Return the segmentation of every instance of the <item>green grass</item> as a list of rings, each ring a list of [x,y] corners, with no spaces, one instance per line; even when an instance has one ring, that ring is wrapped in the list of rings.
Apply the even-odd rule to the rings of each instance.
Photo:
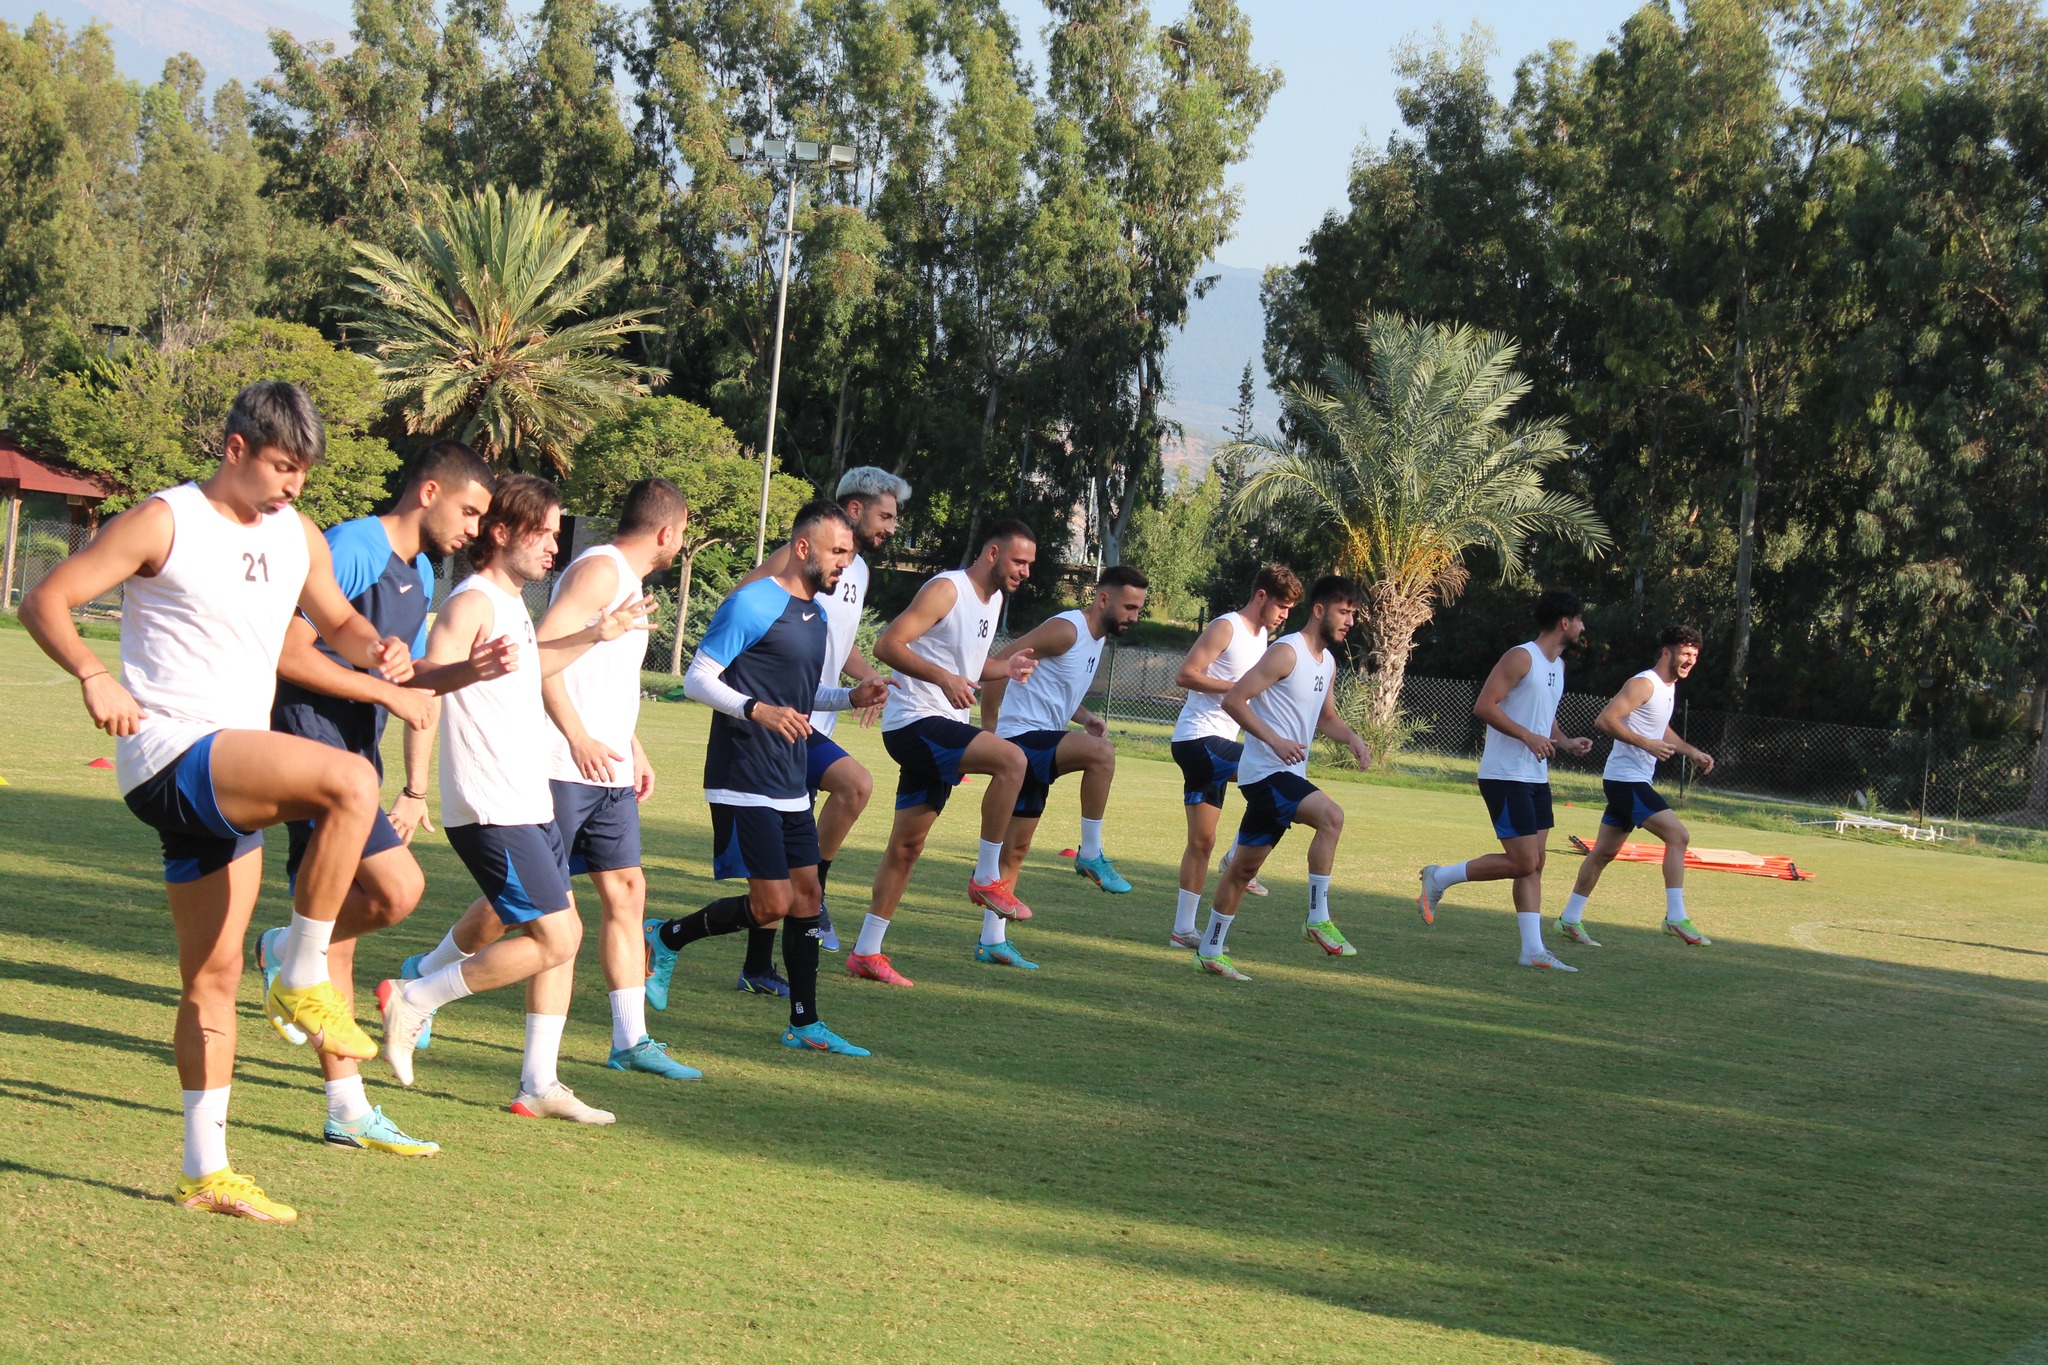
[[[564,1079],[621,1120],[602,1132],[511,1119],[521,1003],[506,991],[449,1007],[409,1094],[371,1065],[371,1099],[448,1150],[425,1163],[345,1154],[320,1145],[317,1073],[258,1020],[255,973],[246,978],[232,1136],[236,1162],[307,1215],[291,1230],[179,1214],[163,1200],[176,1173],[180,1121],[167,1045],[176,983],[152,837],[121,808],[73,689],[12,632],[0,635],[0,697],[8,707],[0,787],[0,1360],[282,1359],[732,1361],[1996,1361],[2048,1329],[2048,1107],[2039,1068],[2048,1034],[2048,870],[2028,863],[1702,825],[1700,842],[1792,855],[1821,878],[1807,885],[1699,874],[1689,895],[1716,946],[1691,950],[1662,935],[1655,869],[1614,867],[1591,910],[1604,949],[1564,954],[1585,971],[1564,978],[1518,970],[1504,888],[1460,887],[1429,930],[1410,901],[1416,863],[1484,853],[1491,844],[1471,793],[1350,784],[1334,908],[1362,955],[1326,960],[1300,942],[1301,840],[1290,839],[1232,934],[1247,986],[1202,979],[1163,945],[1182,830],[1173,768],[1130,757],[1118,778],[1109,842],[1137,893],[1102,897],[1052,856],[1073,837],[1075,788],[1060,786],[1022,889],[1041,914],[1016,935],[1044,971],[1014,975],[971,962],[977,916],[960,895],[974,835],[968,808],[947,813],[888,945],[915,992],[848,982],[828,957],[824,1017],[878,1055],[860,1063],[778,1048],[779,1007],[732,991],[737,941],[688,950],[656,1032],[710,1077],[688,1087],[603,1070],[608,1031],[601,978],[587,955],[565,1047]],[[643,736],[662,776],[646,817],[653,903],[669,912],[709,898],[701,707],[647,706]],[[414,919],[362,948],[366,972],[429,946],[473,893],[440,835],[419,840],[429,893]],[[851,933],[886,822],[888,779],[835,872],[842,932]],[[880,771],[876,732],[849,727],[841,736]],[[1557,857],[1546,890],[1560,903],[1577,860]],[[1597,811],[1574,805],[1559,830],[1590,835]],[[275,858],[260,922],[283,913]]]

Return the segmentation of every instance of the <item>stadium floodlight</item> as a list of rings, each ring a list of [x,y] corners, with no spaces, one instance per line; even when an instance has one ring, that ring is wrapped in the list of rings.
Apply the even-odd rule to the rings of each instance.
[[[830,169],[851,169],[855,164],[855,153],[852,147],[840,144],[833,144],[827,150],[826,163]]]
[[[821,156],[821,147],[819,143],[810,141],[796,141],[793,145],[793,151],[794,159],[800,162],[817,162]]]
[[[745,159],[749,150],[748,139],[742,135],[733,135],[728,140],[728,151],[730,156],[735,159]]]
[[[781,161],[787,159],[788,149],[788,142],[783,139],[768,139],[762,143],[762,156],[766,159],[772,161]]]

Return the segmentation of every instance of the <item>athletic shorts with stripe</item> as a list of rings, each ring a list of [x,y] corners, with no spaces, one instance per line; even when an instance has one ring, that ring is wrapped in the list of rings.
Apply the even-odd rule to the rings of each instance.
[[[1502,840],[1544,833],[1554,826],[1552,795],[1549,784],[1481,778],[1478,785],[1496,836]]]
[[[571,876],[641,867],[642,855],[639,803],[633,788],[551,780],[549,784],[555,812],[554,823],[565,847]]]
[[[821,789],[824,777],[828,770],[841,760],[851,756],[829,736],[813,731],[807,737],[806,770],[806,784],[813,799]]]
[[[1246,804],[1236,843],[1254,847],[1275,845],[1294,822],[1300,803],[1320,790],[1303,776],[1284,770],[1240,788]]]
[[[712,803],[714,877],[719,880],[740,878],[788,881],[792,869],[815,866],[821,861],[816,826],[812,810],[785,811],[763,806],[740,806]]]
[[[984,731],[951,718],[925,716],[883,734],[884,747],[900,768],[895,807],[898,811],[925,806],[942,813],[953,788],[961,782],[961,761],[970,743]]]
[[[262,831],[240,831],[221,815],[214,794],[209,756],[218,731],[201,738],[175,760],[125,795],[126,803],[139,820],[157,831],[162,849],[165,882],[176,885],[196,881],[263,847]]]
[[[1023,750],[1027,761],[1027,769],[1013,812],[1016,817],[1036,820],[1043,815],[1051,786],[1058,779],[1057,751],[1059,744],[1068,732],[1064,730],[1039,730],[1003,737]]]
[[[499,826],[479,824],[444,827],[448,840],[501,920],[508,925],[527,923],[570,907],[570,874],[560,834],[552,821],[544,824]]]
[[[1191,806],[1205,804],[1221,808],[1224,803],[1226,787],[1236,778],[1243,751],[1243,744],[1212,735],[1190,740],[1176,740],[1171,743],[1171,755],[1183,774],[1184,786],[1184,805]]]
[[[1607,803],[1600,822],[1627,831],[1643,825],[1657,814],[1671,808],[1649,782],[1602,780]]]

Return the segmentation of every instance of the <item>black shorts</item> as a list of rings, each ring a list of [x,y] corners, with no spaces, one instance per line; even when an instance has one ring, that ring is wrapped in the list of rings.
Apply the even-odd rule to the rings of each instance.
[[[936,812],[943,811],[952,789],[961,782],[961,761],[969,745],[982,730],[951,718],[925,716],[883,734],[884,747],[900,768],[895,807],[899,811],[928,805]]]
[[[637,796],[633,788],[549,780],[557,829],[565,847],[571,876],[640,867],[642,863],[641,836]]]
[[[1294,821],[1300,803],[1320,790],[1303,776],[1284,770],[1240,788],[1246,804],[1236,842],[1253,847],[1275,845]]]
[[[1602,780],[1607,804],[1600,823],[1627,831],[1643,825],[1657,814],[1671,808],[1649,782]]]
[[[762,806],[739,806],[711,803],[714,849],[713,870],[716,880],[740,878],[788,881],[792,869],[816,866],[821,860],[814,816],[811,810],[784,811]]]
[[[209,755],[216,735],[209,734],[196,742],[175,760],[125,795],[125,800],[134,815],[159,833],[167,883],[182,884],[199,880],[263,846],[262,831],[239,831],[220,814],[214,795]]]
[[[371,829],[365,842],[359,859],[366,860],[404,844],[381,807],[374,815]],[[286,868],[288,887],[295,890],[296,876],[310,842],[314,827],[314,822],[291,822],[287,824],[288,848]]]
[[[1496,836],[1502,840],[1544,833],[1554,826],[1552,795],[1549,784],[1480,778],[1478,784]]]
[[[1183,774],[1184,786],[1184,805],[1191,806],[1205,804],[1221,808],[1224,803],[1226,786],[1236,778],[1243,751],[1243,744],[1212,735],[1192,740],[1176,740],[1171,743],[1171,755]]]
[[[570,907],[570,875],[559,832],[552,821],[544,824],[499,826],[476,824],[444,827],[449,841],[502,921],[509,925],[527,923]]]
[[[1016,745],[1025,753],[1027,768],[1013,812],[1016,817],[1036,819],[1043,815],[1051,786],[1060,774],[1057,762],[1057,748],[1068,732],[1064,729],[1030,731],[1015,735],[1001,737]]]

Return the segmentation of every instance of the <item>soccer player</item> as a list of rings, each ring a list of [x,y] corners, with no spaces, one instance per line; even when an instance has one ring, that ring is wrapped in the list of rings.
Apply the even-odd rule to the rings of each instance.
[[[1656,664],[1628,679],[1596,720],[1596,727],[1614,740],[1602,777],[1607,803],[1596,842],[1580,870],[1558,925],[1564,937],[1590,948],[1600,947],[1583,925],[1583,910],[1595,886],[1633,828],[1641,825],[1665,843],[1663,863],[1666,903],[1665,931],[1696,947],[1712,943],[1690,920],[1684,904],[1684,872],[1690,833],[1652,785],[1657,761],[1681,753],[1711,775],[1714,758],[1689,743],[1670,727],[1677,682],[1689,675],[1697,663],[1703,641],[1699,631],[1682,624],[1664,631]]]
[[[1226,951],[1227,936],[1248,885],[1291,824],[1302,823],[1315,830],[1307,855],[1310,895],[1303,938],[1330,955],[1352,956],[1357,953],[1330,919],[1328,898],[1336,851],[1345,820],[1342,808],[1305,778],[1310,744],[1318,732],[1346,746],[1362,771],[1372,762],[1367,744],[1338,716],[1334,706],[1335,646],[1346,640],[1361,596],[1352,580],[1334,575],[1317,579],[1308,596],[1310,616],[1300,631],[1277,640],[1223,698],[1223,709],[1247,734],[1237,776],[1246,805],[1232,858],[1223,868],[1194,964],[1201,971],[1236,981],[1249,979],[1233,965]]]
[[[1271,632],[1280,628],[1303,595],[1299,578],[1286,565],[1270,564],[1259,571],[1250,600],[1241,608],[1218,617],[1205,628],[1185,657],[1174,681],[1187,693],[1172,736],[1171,753],[1182,773],[1188,835],[1181,863],[1175,921],[1169,943],[1193,950],[1201,945],[1197,917],[1227,786],[1237,776],[1243,750],[1237,724],[1222,708],[1222,697],[1263,656]],[[1248,894],[1264,897],[1268,890],[1255,877],[1246,884]],[[1226,854],[1226,867],[1235,847]]]
[[[394,685],[375,673],[356,670],[320,644],[310,623],[303,616],[292,621],[279,662],[279,681],[271,716],[272,729],[338,747],[366,759],[382,780],[381,744],[387,713],[407,722],[405,785],[396,805],[408,818],[404,835],[377,810],[330,940],[327,963],[330,980],[353,1007],[355,939],[393,925],[412,913],[425,887],[422,872],[406,845],[423,807],[437,702],[428,684],[441,691],[504,671],[504,656],[496,651],[433,675],[417,666],[407,686]],[[490,501],[492,472],[467,445],[444,440],[427,448],[414,463],[393,511],[337,524],[326,533],[337,582],[350,603],[383,636],[407,640],[412,657],[424,655],[427,619],[435,582],[430,556],[448,558],[473,538]],[[409,1136],[367,1098],[357,1059],[322,1053],[327,1113],[323,1140],[335,1146],[406,1156],[432,1156],[439,1145]],[[280,969],[287,928],[280,926],[259,934],[257,958],[267,988]],[[288,824],[287,879],[295,880],[314,832],[310,822]]]
[[[1103,572],[1089,607],[1057,614],[996,653],[995,663],[1028,651],[1037,662],[1029,678],[1010,687],[1005,676],[986,682],[981,695],[981,724],[1024,751],[1028,766],[1005,835],[1000,862],[1000,883],[1014,888],[1043,812],[1052,783],[1067,772],[1082,772],[1081,834],[1075,870],[1112,894],[1126,894],[1132,889],[1103,851],[1103,824],[1117,759],[1104,721],[1082,705],[1098,668],[1105,640],[1123,634],[1141,616],[1150,586],[1141,571],[1118,565]],[[1007,939],[1007,920],[987,909],[975,957],[979,962],[1037,970]],[[1081,732],[1068,729],[1070,722],[1082,725]]]
[[[548,723],[541,684],[596,645],[648,627],[649,597],[627,601],[571,635],[540,642],[522,596],[525,586],[546,576],[555,554],[562,510],[556,486],[532,475],[501,476],[469,556],[475,571],[451,592],[434,622],[425,654],[431,666],[467,660],[480,645],[507,639],[514,645],[512,671],[447,695],[441,729],[441,815],[445,834],[501,921],[521,930],[414,980],[385,980],[376,991],[384,1025],[384,1054],[401,1084],[411,1086],[419,1034],[437,1008],[475,993],[523,982],[527,987],[526,1037],[519,1088],[509,1108],[515,1115],[609,1125],[615,1115],[582,1103],[557,1077],[558,1059],[582,928],[570,890],[568,865],[549,784]]]
[[[858,684],[880,676],[855,647],[872,574],[864,554],[877,551],[896,531],[901,505],[911,497],[911,485],[884,469],[868,466],[848,470],[837,485],[836,498],[854,525],[856,552],[834,591],[818,598],[828,629],[828,646],[820,684],[835,689],[848,676]],[[833,740],[839,712],[818,710],[811,717],[811,732],[807,740],[806,784],[814,798],[821,790],[827,797],[816,818],[819,843],[820,930],[823,949],[837,952],[840,947],[828,905],[829,873],[840,848],[872,796],[873,778],[866,768]],[[737,989],[787,996],[788,984],[773,973],[774,928],[752,930]],[[786,571],[790,549],[785,544],[742,579],[740,586]],[[871,707],[862,714],[863,724],[872,723],[876,711]]]
[[[381,638],[336,586],[326,539],[291,503],[325,450],[324,425],[306,394],[290,383],[266,380],[242,389],[226,417],[221,464],[207,479],[159,492],[111,522],[22,599],[20,618],[43,651],[80,681],[84,705],[96,726],[115,738],[117,783],[133,813],[159,832],[182,980],[173,1049],[182,1089],[186,1148],[174,1201],[184,1208],[282,1223],[298,1216],[229,1165],[225,1131],[236,1044],[236,991],[243,968],[243,941],[261,882],[262,827],[282,821],[314,821],[294,893],[295,909],[263,1011],[283,1036],[333,1055],[367,1058],[376,1052],[328,978],[327,948],[380,800],[376,772],[358,755],[268,728],[279,657],[294,610],[302,610],[343,659],[402,683],[412,671],[406,641]],[[120,679],[81,640],[70,611],[124,584]]]
[[[781,923],[791,1019],[781,1041],[790,1048],[853,1056],[870,1055],[833,1032],[818,1016],[816,997],[820,950],[817,828],[805,779],[805,746],[812,712],[875,704],[888,687],[876,677],[851,690],[819,683],[830,638],[818,598],[831,594],[854,554],[854,525],[840,505],[820,499],[799,509],[783,571],[738,589],[719,605],[685,677],[686,695],[715,709],[702,782],[712,813],[715,877],[746,879],[746,894],[719,899],[688,916],[645,926],[648,1002],[664,1009],[678,950],[704,937]]]
[[[1547,833],[1554,825],[1547,761],[1558,748],[1578,756],[1591,751],[1591,738],[1566,736],[1556,725],[1555,712],[1564,691],[1563,650],[1584,635],[1583,606],[1578,596],[1553,588],[1538,595],[1532,610],[1539,630],[1535,639],[1510,649],[1495,665],[1474,704],[1474,713],[1487,727],[1477,781],[1502,852],[1457,864],[1422,867],[1419,908],[1425,923],[1433,923],[1435,907],[1448,888],[1462,882],[1510,879],[1521,939],[1520,965],[1575,973],[1544,946],[1541,921],[1541,883]]]
[[[908,989],[915,983],[896,971],[881,947],[930,829],[964,774],[984,774],[989,780],[982,804],[980,850],[968,888],[970,901],[1007,919],[1029,918],[1031,911],[1001,879],[1002,844],[1027,769],[1024,753],[1014,744],[966,722],[981,683],[1001,676],[1018,683],[1030,677],[1036,658],[1027,648],[1000,662],[988,658],[1006,592],[1014,592],[1028,577],[1036,556],[1036,535],[1019,520],[1003,520],[990,529],[971,567],[935,575],[876,642],[877,660],[894,668],[881,724],[885,746],[900,768],[890,839],[874,879],[870,909],[846,968],[853,975]]]

